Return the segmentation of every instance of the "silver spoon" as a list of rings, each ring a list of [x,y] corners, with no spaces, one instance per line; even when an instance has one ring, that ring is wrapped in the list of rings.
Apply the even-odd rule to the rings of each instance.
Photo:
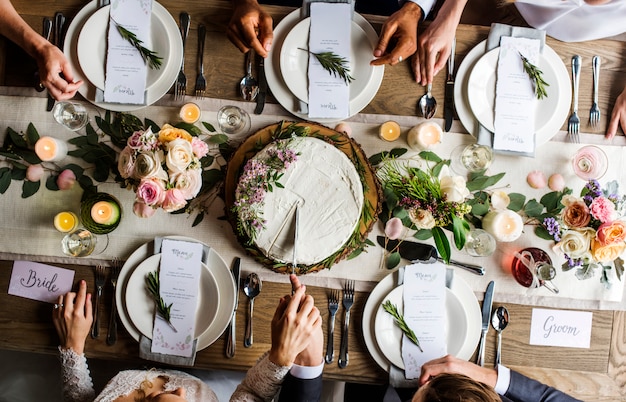
[[[505,306],[500,306],[493,313],[491,322],[492,326],[497,332],[497,348],[495,362],[494,366],[497,367],[501,362],[501,353],[502,331],[507,327],[509,320],[509,315],[508,311]]]
[[[259,91],[258,81],[252,76],[252,67],[254,56],[253,50],[249,50],[246,54],[246,75],[242,79],[240,83],[240,91],[244,100],[251,101],[255,99]]]
[[[424,118],[429,119],[433,117],[435,113],[437,108],[437,104],[436,99],[432,96],[431,92],[432,88],[432,84],[427,84],[427,92],[420,98],[419,102],[419,106],[421,113]]]
[[[244,282],[243,290],[245,295],[249,298],[249,307],[245,330],[244,341],[244,347],[251,347],[253,343],[253,333],[252,322],[253,316],[254,298],[260,293],[262,286],[261,280],[256,273],[250,273]]]

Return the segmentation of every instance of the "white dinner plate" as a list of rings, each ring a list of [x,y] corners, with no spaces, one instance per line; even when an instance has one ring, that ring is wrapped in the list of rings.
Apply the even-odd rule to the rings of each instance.
[[[373,358],[380,367],[387,371],[390,369],[390,362],[385,356],[378,345],[376,338],[375,317],[377,311],[380,305],[384,302],[385,298],[393,289],[397,287],[397,270],[382,279],[375,287],[370,294],[367,300],[364,308],[362,325],[364,338],[367,348]],[[465,312],[467,319],[467,334],[462,340],[462,345],[455,357],[457,357],[465,360],[469,360],[474,352],[480,339],[481,323],[481,311],[477,300],[473,292],[467,283],[459,275],[455,275],[450,291],[457,297]]]
[[[129,317],[134,326],[147,338],[152,339],[155,309],[155,301],[146,289],[146,277],[148,273],[158,271],[162,254],[154,254],[143,261],[134,269],[126,284],[125,300]],[[215,318],[219,309],[220,298],[217,284],[208,266],[202,263],[197,303],[195,331],[195,339],[207,331]]]
[[[572,92],[569,80],[569,74],[563,62],[556,52],[546,44],[543,50],[542,57],[554,72],[555,78],[554,82],[547,83],[560,89],[558,93],[553,95],[556,105],[551,112],[549,121],[535,133],[536,147],[548,142],[559,131],[568,115]],[[478,121],[471,108],[469,97],[469,79],[474,67],[478,61],[486,53],[486,39],[474,47],[465,57],[460,65],[456,74],[454,89],[454,96],[455,108],[462,124],[471,135],[476,136],[478,131]]]
[[[300,113],[300,100],[290,91],[282,77],[280,69],[280,57],[282,45],[286,36],[290,31],[300,20],[300,9],[296,9],[282,19],[274,29],[274,35],[273,44],[266,61],[265,66],[265,72],[268,85],[277,101],[290,113],[304,120],[311,120],[306,113]],[[362,93],[353,100],[350,101],[349,114],[351,116],[355,115],[368,105],[376,94],[382,82],[384,74],[384,66],[376,66],[373,70],[373,75],[370,83]],[[353,21],[357,23],[365,33],[369,41],[370,45],[375,47],[378,41],[378,36],[376,32],[367,20],[358,13],[354,13]],[[332,123],[339,120],[332,118],[318,118],[313,120],[319,123]]]
[[[471,110],[478,121],[490,131],[494,133],[496,77],[499,52],[500,48],[496,48],[488,52],[477,61],[469,76],[468,85],[468,98]],[[545,56],[541,55],[539,64],[537,67],[543,71],[543,78],[550,85],[546,87],[547,96],[535,102],[535,132],[541,132],[544,126],[550,123],[553,115],[558,106],[561,89],[554,68]]]
[[[220,305],[215,318],[207,330],[198,337],[197,350],[201,350],[209,346],[220,337],[230,322],[235,305],[236,290],[234,280],[228,267],[221,257],[216,253],[214,249],[210,248],[207,264],[216,282],[220,292]],[[130,255],[121,269],[115,294],[118,313],[120,320],[127,331],[136,341],[140,340],[141,333],[135,326],[130,319],[125,301],[126,287],[129,278],[138,265],[153,254],[154,248],[154,241],[142,245]],[[181,236],[166,236],[171,239],[200,242],[192,238]]]
[[[404,369],[404,365],[402,355],[402,342],[403,332],[395,322],[393,317],[383,309],[380,304],[375,314],[375,337],[378,345],[384,356],[392,363],[398,367]],[[446,314],[444,332],[441,333],[447,335],[447,353],[457,356],[463,345],[464,340],[467,335],[467,314],[463,306],[457,297],[450,289],[446,288]],[[404,285],[400,285],[394,289],[384,298],[383,302],[389,300],[392,304],[396,305],[400,314],[403,314],[403,295]]]
[[[72,68],[76,80],[85,81],[78,91],[86,100],[103,109],[123,112],[137,110],[154,103],[166,94],[176,80],[182,61],[183,54],[182,41],[177,23],[166,9],[154,0],[152,11],[163,23],[165,29],[160,35],[166,37],[170,53],[170,62],[162,64],[162,78],[146,92],[146,105],[110,103],[96,101],[96,85],[89,80],[81,67],[78,55],[78,44],[79,34],[89,17],[98,10],[98,0],[92,0],[80,10],[69,25],[67,31],[63,50]]]
[[[308,102],[308,76],[309,54],[301,49],[308,49],[310,18],[306,18],[298,23],[286,36],[282,45],[280,55],[280,65],[282,77],[290,91],[298,98],[304,102]],[[365,91],[370,84],[375,67],[369,64],[372,58],[373,48],[366,34],[358,24],[353,21],[351,27],[351,46],[349,67],[351,76],[355,78],[350,84],[350,102]]]
[[[104,89],[105,81],[106,60],[110,6],[106,6],[99,9],[88,18],[80,31],[77,44],[78,61],[87,79],[98,88]],[[165,24],[161,17],[161,13],[153,12],[151,16],[151,42],[150,49],[156,52],[158,56],[162,58],[162,66],[172,63],[168,36],[163,34],[166,30]],[[147,67],[146,90],[150,90],[163,77],[164,67],[157,69]]]

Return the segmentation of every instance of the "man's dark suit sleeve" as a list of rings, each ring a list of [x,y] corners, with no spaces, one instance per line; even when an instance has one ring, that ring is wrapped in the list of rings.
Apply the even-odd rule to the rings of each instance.
[[[580,402],[580,401],[554,388],[548,386],[542,383],[524,376],[521,374],[511,370],[510,375],[510,383],[507,391],[504,396],[503,400],[510,400],[513,402]]]
[[[279,397],[279,402],[316,402],[321,399],[322,387],[322,375],[319,376],[313,379],[303,379],[297,378],[287,373],[282,385]]]

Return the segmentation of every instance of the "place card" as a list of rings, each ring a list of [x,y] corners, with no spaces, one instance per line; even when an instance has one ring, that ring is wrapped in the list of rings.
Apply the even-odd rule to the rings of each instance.
[[[497,70],[494,129],[494,141],[493,146],[494,150],[518,152],[534,154],[535,148],[535,117],[536,97],[533,84],[527,73],[523,70],[523,64],[520,53],[534,65],[539,66],[541,40],[526,38],[502,36],[500,43],[500,49]]]
[[[348,60],[350,59],[351,41],[351,15],[352,9],[350,3],[335,3],[315,2],[310,5],[311,22],[309,40],[309,50],[315,53],[332,52]],[[349,108],[350,86],[341,78],[330,73],[323,68],[315,56],[310,55],[308,68],[309,88],[309,118],[347,118],[349,114]]]
[[[58,297],[72,290],[75,271],[34,262],[26,261],[14,261],[13,268],[9,284],[8,294],[50,303],[57,303]]]
[[[195,330],[196,313],[198,301],[203,245],[199,243],[167,239],[162,240],[160,266],[159,270],[160,294],[166,305],[172,304],[171,311],[171,322],[175,330],[164,320],[159,316],[155,314],[151,352],[187,357],[192,356]]]
[[[111,103],[136,104],[144,104],[147,73],[148,66],[137,49],[127,40],[122,37],[117,28],[117,24],[135,34],[145,48],[151,49],[151,24],[152,0],[133,1],[113,0],[111,2],[106,65],[106,74],[104,94],[104,101]]]
[[[447,352],[447,337],[445,332],[446,322],[446,288],[445,284],[446,278],[446,268],[441,264],[415,264],[405,267],[403,296],[404,304],[404,318],[409,327],[415,332],[423,352],[410,340],[404,334],[402,342],[402,356],[405,368],[405,375],[408,380],[420,377],[421,366],[430,360],[444,356]]]
[[[592,313],[583,311],[553,310],[535,308],[532,312],[530,338],[530,344],[535,345],[580,348],[590,348],[590,343],[592,323]]]

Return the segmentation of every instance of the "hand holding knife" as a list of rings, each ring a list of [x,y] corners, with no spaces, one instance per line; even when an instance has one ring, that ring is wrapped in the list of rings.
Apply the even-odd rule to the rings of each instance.
[[[447,67],[447,78],[445,87],[444,106],[444,118],[445,122],[444,129],[446,133],[450,130],[454,115],[454,63],[456,43],[456,39],[454,39],[452,43],[451,53],[448,60]]]
[[[62,12],[56,12],[54,18],[53,28],[54,32],[52,39],[53,39],[53,44],[62,50],[63,46],[63,34],[64,32],[65,18]],[[55,100],[51,95],[48,90],[48,100],[46,108],[46,111],[50,111],[54,108]]]

